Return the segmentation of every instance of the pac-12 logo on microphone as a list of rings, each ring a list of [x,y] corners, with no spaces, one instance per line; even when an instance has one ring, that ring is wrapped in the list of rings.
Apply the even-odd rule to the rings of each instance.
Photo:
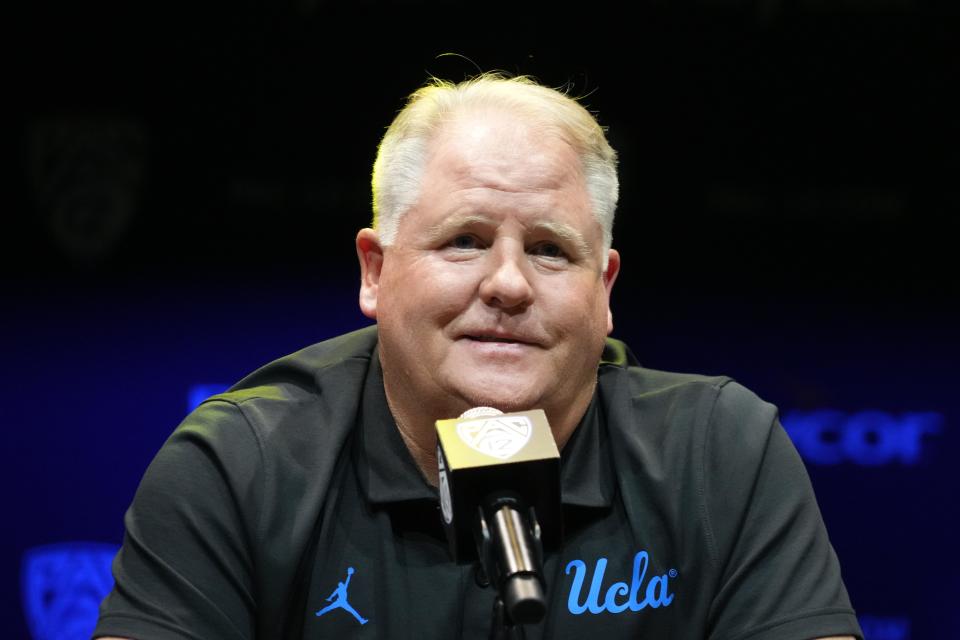
[[[496,416],[481,419],[457,422],[457,433],[461,440],[473,449],[483,454],[503,460],[511,457],[521,450],[530,440],[533,428],[531,420],[525,416]]]

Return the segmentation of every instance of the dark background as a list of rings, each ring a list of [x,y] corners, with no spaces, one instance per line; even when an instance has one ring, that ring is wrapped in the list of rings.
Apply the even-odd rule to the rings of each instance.
[[[123,512],[153,454],[186,412],[190,385],[231,383],[269,359],[369,322],[356,309],[358,277],[352,237],[370,218],[369,175],[379,138],[403,100],[431,74],[457,81],[479,69],[531,74],[550,86],[568,85],[598,115],[621,159],[621,199],[614,231],[624,266],[612,300],[616,330],[648,367],[732,375],[785,411],[827,408],[845,412],[934,412],[943,419],[940,431],[925,438],[919,459],[864,466],[853,459],[808,464],[855,608],[879,640],[960,635],[960,569],[955,554],[958,320],[954,220],[960,206],[957,81],[960,23],[952,4],[897,0],[591,3],[577,9],[555,4],[288,0],[280,3],[30,3],[11,22],[12,64],[4,81],[9,160],[2,233],[2,336],[6,409],[2,481],[7,509],[0,574],[5,637],[29,639],[19,594],[22,555],[30,548],[67,541],[120,542]]]

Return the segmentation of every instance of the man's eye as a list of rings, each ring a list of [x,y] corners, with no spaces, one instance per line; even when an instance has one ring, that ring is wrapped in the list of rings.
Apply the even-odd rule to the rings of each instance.
[[[477,240],[473,235],[463,234],[455,237],[451,240],[450,245],[453,249],[465,250],[474,249],[479,247],[479,244]]]
[[[535,246],[531,252],[536,255],[548,258],[562,258],[566,255],[562,248],[558,245],[553,243],[542,243]]]

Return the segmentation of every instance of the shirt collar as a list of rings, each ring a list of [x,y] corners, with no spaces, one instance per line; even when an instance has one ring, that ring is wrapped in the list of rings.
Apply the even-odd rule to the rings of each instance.
[[[580,423],[568,441],[561,454],[562,502],[566,505],[603,508],[610,506],[615,492],[615,477],[609,452],[602,406],[599,400],[599,385]]]
[[[389,503],[420,500],[438,500],[438,491],[427,483],[402,439],[387,403],[378,353],[376,348],[371,357],[371,363],[365,380],[359,419],[359,443],[355,450],[359,455],[355,461],[361,487],[370,503]]]
[[[438,490],[427,483],[402,439],[387,403],[383,384],[382,369],[375,349],[364,384],[358,428],[359,440],[355,452],[355,464],[362,489],[369,503],[391,503],[422,500],[438,501]],[[574,433],[568,441],[561,455],[561,494],[563,504],[582,507],[610,507],[615,490],[615,482],[604,425],[605,423],[598,390]]]

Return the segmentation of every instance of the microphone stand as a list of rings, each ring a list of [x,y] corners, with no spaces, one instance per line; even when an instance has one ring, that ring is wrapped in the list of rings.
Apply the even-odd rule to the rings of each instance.
[[[522,625],[540,622],[546,611],[546,600],[542,570],[543,556],[540,527],[533,507],[524,515],[519,498],[503,493],[489,497],[479,509],[478,525],[475,534],[483,570],[498,590],[493,607],[490,640],[521,640],[526,637]]]

